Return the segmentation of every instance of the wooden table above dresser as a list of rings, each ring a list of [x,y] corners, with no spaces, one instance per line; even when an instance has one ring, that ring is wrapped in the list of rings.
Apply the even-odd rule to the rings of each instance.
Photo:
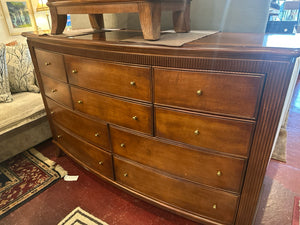
[[[29,33],[24,34],[27,38],[52,130],[54,143],[68,155],[84,167],[110,183],[146,201],[203,224],[233,224],[246,225],[252,223],[262,185],[296,60],[300,53],[299,49],[265,47],[266,36],[257,34],[242,34],[218,33],[187,44],[182,47],[166,47],[120,42],[119,37],[123,38],[136,34],[123,31],[98,33],[71,38],[51,36],[41,36]]]

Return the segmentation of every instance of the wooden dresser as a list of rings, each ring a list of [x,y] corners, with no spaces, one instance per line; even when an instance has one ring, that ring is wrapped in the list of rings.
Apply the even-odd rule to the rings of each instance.
[[[68,155],[85,168],[114,185],[146,201],[203,224],[233,224],[246,225],[252,223],[280,118],[296,60],[300,54],[299,49],[291,49],[264,47],[264,35],[218,33],[176,48],[119,42],[118,38],[135,34],[128,32],[119,32],[99,33],[72,38],[26,34],[37,76],[51,125],[54,143]]]

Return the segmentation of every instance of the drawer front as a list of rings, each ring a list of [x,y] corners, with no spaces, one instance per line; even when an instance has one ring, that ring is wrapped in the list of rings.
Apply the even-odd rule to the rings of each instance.
[[[107,125],[105,123],[101,123],[97,121],[89,119],[85,117],[79,115],[65,108],[60,106],[52,100],[46,97],[47,104],[50,112],[51,117],[54,122],[59,124],[76,134],[80,136],[98,146],[107,150],[110,150],[110,146],[109,141]]]
[[[257,112],[264,81],[264,75],[234,74],[199,72],[183,71],[160,69],[154,69],[155,89],[155,103],[175,106],[207,112],[211,112],[237,116],[248,118],[254,118],[257,116]]]
[[[72,103],[71,100],[69,87],[67,84],[57,81],[46,76],[42,75],[41,77],[43,82],[45,95],[54,100],[60,103],[69,107],[72,107]]]
[[[64,64],[63,55],[52,52],[36,49],[35,51],[38,64],[39,68],[39,71],[43,74],[45,74],[63,82],[67,82],[67,78],[66,76]]]
[[[74,108],[79,111],[96,117],[102,120],[122,126],[146,133],[151,134],[153,133],[152,128],[153,119],[152,118],[152,113],[153,109],[150,104],[140,104],[129,102],[114,98],[109,97],[94,93],[89,92],[75,87],[71,87],[72,96],[74,104]]]
[[[86,166],[98,172],[102,175],[109,178],[113,179],[112,155],[84,141],[80,140],[59,127],[55,125],[54,126],[56,134],[54,138],[58,143],[66,149],[69,154],[70,154],[76,159],[82,163]]]
[[[155,107],[156,125],[156,134],[157,136],[166,138],[200,147],[228,153],[243,156],[247,156],[251,141],[254,128],[254,122],[243,121],[209,116],[202,114],[193,114],[181,111],[173,111],[162,108]]]
[[[231,224],[233,223],[236,211],[238,199],[239,197],[233,194],[212,189],[204,188],[202,186],[189,182],[183,181],[157,173],[145,167],[123,160],[120,158],[114,158],[116,181],[146,195],[164,202],[171,205],[188,211],[198,215],[211,218],[222,222],[226,224]]]
[[[192,181],[236,192],[240,191],[245,163],[245,160],[202,152],[165,143],[153,138],[133,134],[111,127],[110,130],[111,131],[112,145],[114,153],[140,163]]]
[[[136,99],[144,100],[150,102],[151,100],[151,75],[150,68],[124,65],[109,63],[97,60],[90,59],[65,55],[66,69],[68,77],[70,83],[82,87],[84,87],[95,90]]]

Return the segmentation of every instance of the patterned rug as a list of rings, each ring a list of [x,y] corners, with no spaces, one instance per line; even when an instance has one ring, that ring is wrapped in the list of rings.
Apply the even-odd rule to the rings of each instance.
[[[295,197],[294,204],[293,216],[292,225],[300,225],[300,197]]]
[[[85,211],[79,207],[77,207],[62,220],[58,225],[80,225],[84,224],[91,225],[109,225]]]
[[[19,154],[12,158],[0,163],[0,219],[30,200],[63,177],[67,172],[61,167],[54,162],[45,157],[35,149],[31,149],[27,151]]]

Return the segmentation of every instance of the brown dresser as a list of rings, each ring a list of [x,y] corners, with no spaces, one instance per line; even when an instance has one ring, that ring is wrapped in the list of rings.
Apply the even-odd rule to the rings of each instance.
[[[233,224],[246,225],[252,223],[269,159],[296,59],[300,54],[298,49],[271,48],[263,46],[264,35],[260,35],[220,33],[186,44],[182,47],[164,47],[120,42],[117,36],[135,35],[122,31],[113,33],[84,35],[72,38],[26,34],[29,46],[51,125],[54,143],[68,155],[85,168],[114,185],[142,199],[202,224]]]

